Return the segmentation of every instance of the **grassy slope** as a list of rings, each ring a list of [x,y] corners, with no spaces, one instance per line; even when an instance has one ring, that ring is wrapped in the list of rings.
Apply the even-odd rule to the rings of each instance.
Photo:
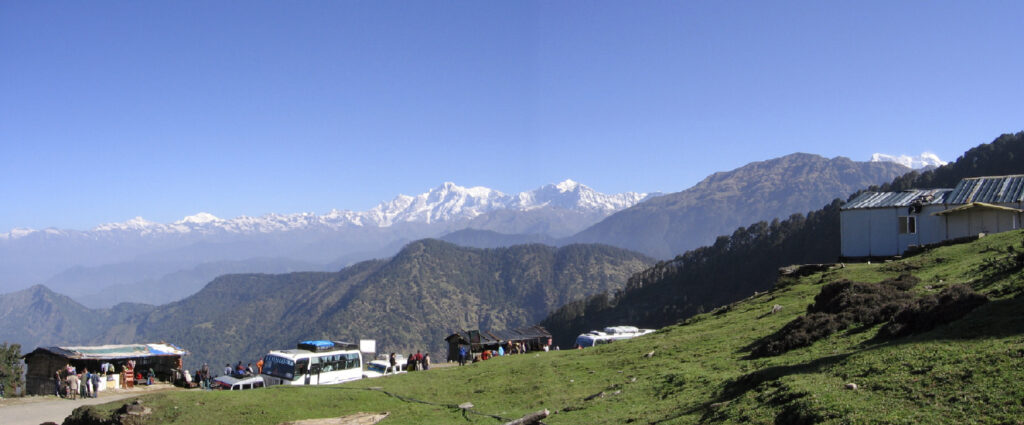
[[[464,367],[418,373],[322,388],[277,388],[238,393],[179,392],[150,396],[148,402],[160,423],[239,423],[272,424],[287,420],[336,416],[361,411],[391,411],[387,424],[456,423],[501,423],[494,418],[470,415],[466,421],[456,409],[402,401],[366,388],[381,387],[395,394],[442,404],[474,403],[475,410],[512,419],[543,408],[558,412],[545,421],[549,424],[704,423],[1020,423],[1024,415],[1024,319],[1024,278],[1019,271],[996,276],[985,262],[1004,255],[1007,245],[1021,250],[1021,231],[989,236],[975,243],[942,248],[897,262],[882,264],[856,264],[803,278],[796,283],[670,327],[644,338],[586,350],[531,354],[502,358]],[[775,357],[749,360],[745,346],[802,314],[824,283],[843,278],[871,282],[894,276],[907,270],[922,280],[913,291],[933,293],[952,283],[968,283],[994,300],[964,318],[924,334],[880,344],[869,341],[879,328],[845,330],[812,345]],[[767,314],[775,303],[785,306],[779,314]],[[585,401],[585,397],[603,391],[607,396]],[[857,383],[859,390],[844,389],[847,382]],[[645,358],[643,354],[655,350],[653,358]]]

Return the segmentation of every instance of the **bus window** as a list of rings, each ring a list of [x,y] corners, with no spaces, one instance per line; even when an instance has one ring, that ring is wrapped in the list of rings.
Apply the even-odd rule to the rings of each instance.
[[[359,355],[354,353],[345,354],[345,368],[348,369],[359,368],[360,366]]]
[[[309,367],[307,359],[300,359],[296,361],[295,367],[296,369],[296,374],[301,375],[309,373]]]

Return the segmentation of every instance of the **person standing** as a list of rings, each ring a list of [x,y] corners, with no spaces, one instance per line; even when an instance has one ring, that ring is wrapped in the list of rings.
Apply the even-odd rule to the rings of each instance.
[[[465,346],[460,346],[459,351],[459,358],[458,356],[459,364],[460,366],[464,366],[466,364],[467,356],[467,350]]]
[[[57,369],[54,376],[55,396],[63,397],[62,393],[61,388],[63,381],[61,374],[61,369]]]
[[[209,390],[210,388],[210,370],[208,364],[204,362],[201,372],[202,376],[201,381],[204,389]]]
[[[100,382],[100,375],[95,373],[91,375],[92,389],[92,397],[97,399],[99,390]]]
[[[425,353],[421,358],[421,362],[423,370],[429,370],[430,362],[429,357],[429,353]]]
[[[91,397],[92,393],[91,382],[91,374],[87,368],[84,368],[82,376],[83,398],[87,398]]]
[[[396,354],[392,351],[389,356],[389,369],[392,374],[397,373],[398,369],[397,370],[397,365]]]
[[[75,400],[77,398],[77,394],[79,390],[79,380],[77,374],[69,373],[67,377],[67,387],[69,396],[71,400]]]
[[[264,360],[261,358],[257,363],[257,369],[259,374],[262,374],[262,372],[264,364]]]
[[[233,371],[233,370],[230,365],[231,364],[226,364],[223,373],[225,375],[231,375]]]

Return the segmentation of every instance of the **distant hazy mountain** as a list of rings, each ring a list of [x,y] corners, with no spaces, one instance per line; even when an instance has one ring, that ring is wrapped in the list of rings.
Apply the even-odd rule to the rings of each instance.
[[[836,198],[843,198],[861,188],[890,181],[912,170],[904,166],[890,162],[856,162],[844,157],[829,159],[816,155],[798,153],[765,161],[751,163],[732,171],[715,173],[687,190],[650,199],[613,215],[570,238],[570,242],[603,243],[641,252],[656,258],[667,259],[697,247],[712,244],[718,236],[731,234],[737,227],[762,220],[770,220],[817,209]]]
[[[428,350],[440,361],[444,336],[461,329],[506,329],[534,324],[565,303],[597,293],[621,289],[631,275],[648,267],[654,261],[637,253],[602,245],[574,245],[558,248],[535,244],[496,249],[465,248],[436,240],[421,240],[408,245],[391,259],[362,262],[337,272],[307,272],[283,274],[241,274],[220,276],[191,297],[154,308],[121,305],[109,310],[90,310],[41,286],[0,297],[0,321],[6,340],[21,343],[28,349],[42,341],[54,344],[166,341],[181,345],[192,353],[187,362],[223,363],[256,358],[271,349],[292,348],[297,341],[311,338],[376,339],[378,350],[405,352],[419,349]]]
[[[132,319],[142,316],[152,310],[154,306],[135,304],[121,304],[109,309],[92,310],[85,307],[66,296],[56,293],[41,285],[37,285],[21,291],[0,295],[0,342],[15,342],[21,344],[25,352],[41,345],[63,345],[86,344],[104,340],[110,335],[120,335],[127,340],[134,339],[134,326],[130,326]]]
[[[132,262],[93,267],[73,267],[47,280],[44,286],[72,297],[90,308],[104,308],[127,302],[159,305],[184,298],[194,293],[218,276],[235,273],[284,273],[298,271],[326,271],[323,265],[278,258],[255,258],[247,260],[210,262],[193,266],[188,263]],[[140,280],[133,280],[141,276],[146,276]]]
[[[438,236],[464,228],[484,229],[504,233],[538,233],[556,236],[567,236],[645,198],[643,193],[602,194],[571,180],[512,195],[482,187],[465,188],[449,182],[416,196],[400,195],[369,210],[360,212],[335,210],[323,215],[309,213],[281,214],[223,219],[207,213],[199,213],[172,223],[155,223],[139,217],[124,222],[104,224],[87,231],[55,229],[16,229],[0,235],[0,294],[38,283],[52,284],[60,291],[96,305],[97,300],[129,300],[159,303],[169,298],[113,297],[107,289],[146,295],[153,292],[138,286],[141,282],[177,282],[179,290],[194,287],[198,280],[168,280],[203,264],[223,262],[254,264],[309,264],[312,271],[391,255],[411,240]],[[230,272],[250,272],[295,270],[293,266],[274,269],[246,269],[230,268]]]

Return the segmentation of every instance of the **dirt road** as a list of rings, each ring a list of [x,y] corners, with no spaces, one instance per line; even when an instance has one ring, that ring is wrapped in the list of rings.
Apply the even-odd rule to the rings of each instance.
[[[153,388],[146,388],[132,391],[118,390],[107,392],[102,392],[99,398],[81,398],[74,400],[63,399],[53,396],[36,396],[20,398],[11,398],[0,401],[0,423],[7,425],[37,425],[44,422],[53,422],[59,424],[76,408],[83,405],[95,405],[140,396],[156,391],[170,390],[174,388],[169,385],[163,386],[154,384]]]

